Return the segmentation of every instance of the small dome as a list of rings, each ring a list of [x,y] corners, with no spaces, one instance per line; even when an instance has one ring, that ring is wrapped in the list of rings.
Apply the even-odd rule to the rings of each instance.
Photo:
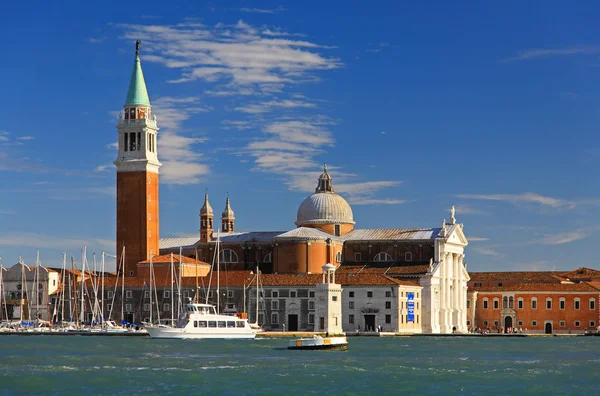
[[[200,211],[200,215],[213,216],[213,210],[209,203],[208,198],[208,193],[206,193],[204,203]]]

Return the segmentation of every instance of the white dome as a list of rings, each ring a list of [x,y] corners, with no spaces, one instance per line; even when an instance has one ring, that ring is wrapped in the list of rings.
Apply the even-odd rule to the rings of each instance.
[[[306,198],[299,207],[295,224],[298,226],[313,224],[329,224],[333,223],[340,224],[354,224],[352,209],[344,198],[332,192],[318,192]]]

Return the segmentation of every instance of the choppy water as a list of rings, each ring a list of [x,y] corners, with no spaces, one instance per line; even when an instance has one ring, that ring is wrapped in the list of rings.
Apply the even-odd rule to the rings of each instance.
[[[292,351],[285,349],[288,339],[243,341],[199,340],[154,340],[147,338],[94,337],[32,337],[2,336],[0,340],[0,394],[140,394],[149,392],[187,394],[350,394],[364,395],[411,394],[437,395],[448,394],[528,394],[600,394],[600,337],[506,338],[481,337],[461,338],[440,337],[372,338],[351,338],[348,351]]]

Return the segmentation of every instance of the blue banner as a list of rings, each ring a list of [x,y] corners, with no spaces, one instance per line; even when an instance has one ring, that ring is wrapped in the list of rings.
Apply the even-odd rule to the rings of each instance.
[[[407,322],[414,322],[414,293],[412,292],[408,292],[407,295],[408,300],[407,303],[408,314],[407,317]]]

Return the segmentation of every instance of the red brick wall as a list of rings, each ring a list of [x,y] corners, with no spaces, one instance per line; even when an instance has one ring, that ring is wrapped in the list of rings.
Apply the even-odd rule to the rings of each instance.
[[[398,243],[394,248],[394,244],[361,243],[355,242],[345,242],[343,261],[354,262],[355,260],[355,253],[361,253],[361,262],[373,261],[373,260],[378,253],[383,252],[388,253],[394,261],[405,261],[405,253],[410,252],[412,253],[412,261],[429,261],[434,255],[434,249],[433,245],[423,244],[414,244]]]
[[[568,332],[570,327],[572,332],[580,332],[590,328],[590,321],[594,321],[594,326],[599,326],[598,293],[592,292],[538,293],[522,293],[516,292],[512,294],[506,292],[505,295],[514,295],[514,310],[516,314],[514,326],[536,332],[545,332],[545,321],[552,321],[553,332]],[[504,319],[501,315],[503,294],[480,292],[477,295],[477,303],[475,309],[475,323],[471,324],[483,328],[495,328],[494,321],[498,321],[500,327],[504,325]],[[546,309],[546,298],[552,298],[552,309]],[[573,305],[576,298],[580,298],[580,309],[576,310]],[[560,297],[565,298],[565,310],[560,309]],[[499,308],[494,310],[493,299],[498,297],[499,303]],[[532,310],[532,298],[537,298],[537,308]],[[519,298],[523,298],[523,308],[519,310],[518,305]],[[594,309],[590,309],[590,298],[595,299]],[[488,298],[488,309],[483,308],[485,298]],[[575,321],[580,321],[580,327],[575,326]],[[473,298],[470,292],[469,297],[473,305]],[[535,327],[531,322],[537,321]],[[483,324],[487,319],[488,325]],[[522,325],[517,324],[522,320]],[[565,323],[561,327],[561,321]]]
[[[138,262],[148,260],[150,256],[150,251],[157,255],[159,254],[159,185],[158,174],[143,171],[141,172],[117,172],[117,253],[120,260],[123,245],[125,248],[125,271],[128,276],[132,270],[136,274]]]

